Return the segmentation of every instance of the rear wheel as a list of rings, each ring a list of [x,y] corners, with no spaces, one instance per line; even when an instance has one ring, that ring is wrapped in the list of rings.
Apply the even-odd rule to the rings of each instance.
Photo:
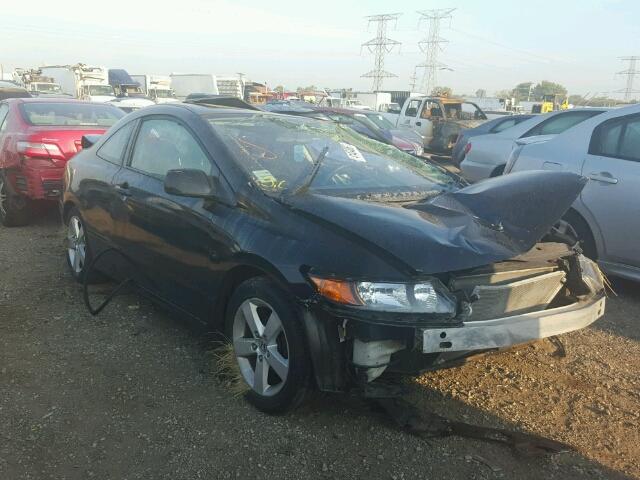
[[[26,225],[29,221],[30,214],[29,207],[29,199],[12,191],[7,178],[4,172],[0,172],[0,221],[5,227],[10,227]]]
[[[87,236],[83,220],[77,208],[73,207],[68,213],[66,217],[67,233],[66,232],[67,252],[67,263],[71,274],[77,282],[82,283],[87,273],[87,269],[92,260],[92,253],[88,245]],[[95,275],[96,279],[99,275]]]
[[[269,413],[283,413],[296,407],[302,402],[309,385],[311,368],[305,345],[305,338],[301,323],[295,309],[284,292],[265,277],[257,277],[243,282],[232,295],[226,317],[226,326],[227,334],[232,343],[237,363],[244,381],[250,389],[246,395],[247,400],[260,410]]]

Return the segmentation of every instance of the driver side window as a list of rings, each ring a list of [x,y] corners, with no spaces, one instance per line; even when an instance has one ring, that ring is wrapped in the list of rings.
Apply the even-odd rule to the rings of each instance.
[[[211,163],[202,149],[190,132],[182,125],[174,121],[166,119],[150,119],[143,122],[138,134],[129,166],[135,169],[159,178],[164,178],[168,170],[177,169],[194,169],[201,170],[208,174],[211,174]]]
[[[412,117],[416,117],[418,113],[418,110],[420,106],[421,100],[409,100],[409,104],[405,112],[405,116]]]

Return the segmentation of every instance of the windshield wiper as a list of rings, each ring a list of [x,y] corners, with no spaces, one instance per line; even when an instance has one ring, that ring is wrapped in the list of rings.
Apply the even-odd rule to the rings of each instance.
[[[329,151],[329,147],[326,145],[316,158],[313,164],[311,171],[302,183],[291,193],[294,195],[301,193],[307,190],[315,178],[325,157],[326,157]]]

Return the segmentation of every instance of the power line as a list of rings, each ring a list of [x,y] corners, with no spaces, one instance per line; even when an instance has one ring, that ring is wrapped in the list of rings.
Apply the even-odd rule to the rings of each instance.
[[[361,49],[366,47],[375,56],[374,69],[362,75],[363,78],[373,78],[372,91],[378,91],[382,89],[383,79],[386,78],[396,77],[396,75],[384,70],[384,65],[385,55],[391,52],[395,47],[400,45],[400,42],[391,39],[386,36],[387,27],[390,22],[394,22],[394,27],[397,22],[397,20],[401,13],[395,13],[391,14],[383,14],[364,17],[368,19],[368,26],[372,23],[377,23],[377,33],[376,37],[362,44]]]
[[[627,57],[621,57],[622,62],[629,62],[629,68],[625,70],[615,73],[618,75],[623,75],[627,77],[626,83],[626,87],[623,89],[618,91],[618,93],[624,93],[624,100],[628,101],[632,99],[632,95],[636,93],[640,93],[640,91],[634,89],[634,80],[636,76],[640,75],[640,71],[637,68],[637,63],[640,58],[639,56],[631,56]]]
[[[440,36],[440,25],[443,20],[452,18],[451,14],[456,8],[444,8],[419,11],[417,12],[420,16],[419,22],[428,21],[428,36],[418,44],[421,50],[426,55],[424,63],[418,65],[417,68],[424,68],[421,84],[421,92],[429,94],[437,83],[437,73],[439,69],[447,66],[438,61],[438,53],[443,50],[442,45],[449,42]]]

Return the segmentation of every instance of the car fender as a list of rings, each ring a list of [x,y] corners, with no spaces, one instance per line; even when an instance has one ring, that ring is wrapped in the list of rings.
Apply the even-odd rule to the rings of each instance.
[[[598,259],[602,260],[606,259],[606,246],[603,234],[598,222],[593,214],[586,204],[582,200],[582,192],[581,194],[574,203],[571,209],[577,213],[585,222],[589,228],[593,237],[598,255]]]

